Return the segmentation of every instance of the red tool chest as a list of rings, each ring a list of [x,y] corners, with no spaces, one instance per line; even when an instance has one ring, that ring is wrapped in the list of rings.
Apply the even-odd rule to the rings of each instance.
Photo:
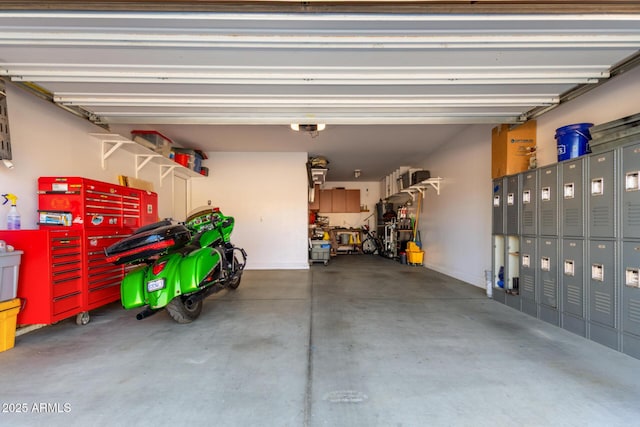
[[[17,324],[49,324],[80,313],[83,307],[83,279],[84,273],[82,243],[82,231],[61,228],[48,230],[0,230],[0,239],[23,251],[19,271],[19,284],[16,296],[22,300],[23,308],[18,312]]]
[[[88,311],[120,299],[120,283],[129,266],[117,266],[107,262],[104,252],[104,248],[131,234],[134,229],[157,221],[157,194],[155,193],[79,177],[41,177],[38,181],[38,209],[40,217],[40,230],[0,230],[0,239],[25,252],[21,259],[19,278],[18,295],[23,301],[24,307],[18,314],[17,324],[49,324],[76,315],[78,323],[84,324],[89,321]]]

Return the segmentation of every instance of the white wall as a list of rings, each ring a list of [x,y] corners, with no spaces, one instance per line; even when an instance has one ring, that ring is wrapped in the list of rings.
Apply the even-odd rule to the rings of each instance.
[[[210,152],[204,164],[210,171],[210,177],[192,181],[192,208],[207,204],[208,199],[212,201],[212,205],[220,207],[224,214],[234,216],[236,223],[231,241],[247,250],[248,256],[247,269],[308,269],[308,190],[306,166],[307,153],[230,153]]]
[[[366,205],[369,212],[353,213],[320,213],[320,215],[328,217],[331,226],[351,228],[359,228],[364,224],[368,224],[371,230],[375,230],[376,226],[376,221],[375,214],[376,204],[380,198],[380,182],[364,182],[358,181],[350,182],[328,181],[321,187],[324,189],[340,188],[353,189],[360,189],[360,205]]]
[[[420,218],[420,227],[425,255],[425,266],[480,287],[485,287],[483,271],[490,268],[491,256],[491,126],[476,125],[468,127],[450,141],[428,157],[421,166],[431,171],[432,176],[444,177],[439,197],[431,190],[427,192],[424,208]],[[640,68],[613,79],[583,96],[565,104],[538,118],[537,137],[539,167],[557,162],[555,130],[568,124],[590,122],[597,124],[614,120],[640,112],[640,104],[637,98],[640,91]]]
[[[418,227],[420,231],[423,250],[425,251],[424,266],[478,286],[484,286],[484,270],[490,269],[491,261],[490,243],[491,229],[491,126],[485,125],[467,126],[450,141],[445,144],[428,158],[421,166],[430,171],[432,177],[442,177],[439,196],[434,189],[427,190],[422,204]]]
[[[640,101],[638,97],[640,93],[640,67],[615,78],[586,94],[553,110],[537,119],[538,166],[543,166],[557,162],[557,146],[555,138],[556,129],[570,124],[581,123],[592,123],[596,125],[615,120],[631,115],[640,113]]]
[[[197,178],[191,181],[191,207],[197,207],[210,199],[227,213],[236,217],[237,224],[233,237],[234,242],[244,247],[249,254],[248,268],[308,268],[307,256],[307,192],[306,153],[210,153],[210,160],[205,161],[211,172],[209,178]],[[107,131],[13,86],[7,85],[8,108],[14,167],[11,171],[0,165],[0,195],[8,192],[17,194],[23,229],[37,229],[37,179],[41,176],[77,176],[115,183],[118,175],[135,176],[135,160],[132,154],[119,150],[107,160],[107,170],[101,168],[101,143],[88,135]],[[159,197],[159,214],[161,218],[173,216],[172,182],[170,175],[160,182],[160,171],[157,165],[150,164],[141,170],[139,178],[152,182]],[[0,228],[6,228],[6,217],[10,206],[0,206]]]
[[[117,152],[107,160],[107,169],[101,169],[101,144],[88,133],[106,132],[105,130],[58,108],[51,104],[8,84],[6,88],[8,105],[9,124],[12,146],[14,169],[10,170],[0,166],[0,193],[15,193],[18,197],[18,208],[21,214],[22,229],[37,229],[37,179],[41,176],[79,176],[114,183],[118,182],[117,175],[135,176],[134,158],[128,153]],[[152,182],[161,200],[170,200],[170,180],[161,188],[159,180],[159,172],[156,168],[148,167],[141,171],[140,178]],[[0,228],[6,228],[6,217],[9,207],[0,205]],[[171,216],[171,204],[160,205],[160,216]]]

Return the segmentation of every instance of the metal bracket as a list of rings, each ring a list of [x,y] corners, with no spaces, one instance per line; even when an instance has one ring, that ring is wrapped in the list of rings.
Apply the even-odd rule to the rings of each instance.
[[[106,160],[126,142],[119,141],[102,140],[101,163],[102,169],[106,171]]]
[[[140,170],[154,158],[157,157],[161,157],[160,155],[156,154],[136,154],[135,156],[136,162],[135,160],[136,166],[135,177],[138,178],[138,174]],[[142,158],[142,162],[138,161]]]
[[[164,179],[178,167],[177,165],[160,165],[160,184],[162,187],[162,183]]]
[[[429,187],[435,188],[437,196],[440,194],[440,183],[443,178],[431,178],[421,182],[413,185],[407,188],[400,191],[402,193],[406,193],[410,195],[412,201],[415,201],[415,197],[419,192],[424,198],[424,194]]]

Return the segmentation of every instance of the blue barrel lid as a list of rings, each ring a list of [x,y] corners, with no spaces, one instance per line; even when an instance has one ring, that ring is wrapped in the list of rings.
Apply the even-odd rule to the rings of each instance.
[[[593,125],[593,123],[579,123],[577,124],[572,124],[561,127],[557,129],[556,130],[556,134],[569,132],[576,131],[588,131]]]

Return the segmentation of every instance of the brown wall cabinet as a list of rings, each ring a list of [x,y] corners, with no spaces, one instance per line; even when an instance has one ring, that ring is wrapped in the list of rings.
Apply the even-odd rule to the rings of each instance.
[[[316,201],[308,206],[310,210],[317,210],[321,213],[360,213],[360,189],[320,189],[316,195]]]

